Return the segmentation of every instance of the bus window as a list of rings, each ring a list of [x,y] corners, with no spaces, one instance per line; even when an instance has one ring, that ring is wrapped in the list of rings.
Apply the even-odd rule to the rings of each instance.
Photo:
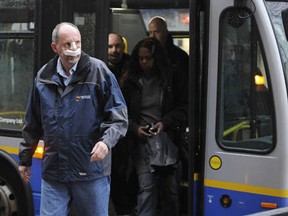
[[[1,76],[0,85],[0,95],[1,99],[0,104],[0,123],[1,135],[3,129],[8,130],[20,130],[23,125],[24,114],[28,97],[32,84],[34,68],[34,46],[35,42],[34,37],[34,17],[35,1],[30,1],[14,0],[12,1],[4,1],[0,2],[1,13],[0,24],[0,72]]]
[[[1,15],[0,20],[0,31],[12,31],[16,32],[23,31],[21,32],[27,31],[34,30],[34,15],[35,1],[12,0],[10,1],[1,1],[0,4],[0,11]]]
[[[173,37],[173,40],[174,44],[182,49],[189,55],[189,38],[188,36],[186,37]]]
[[[219,144],[222,148],[232,150],[240,150],[262,152],[266,152],[272,150],[273,130],[273,123],[271,91],[269,85],[269,78],[267,74],[264,56],[262,55],[260,38],[253,19],[250,15],[251,12],[243,9],[236,8],[231,8],[225,10],[221,16],[220,25],[219,70],[218,91],[220,96],[218,99],[218,133],[217,135]]]

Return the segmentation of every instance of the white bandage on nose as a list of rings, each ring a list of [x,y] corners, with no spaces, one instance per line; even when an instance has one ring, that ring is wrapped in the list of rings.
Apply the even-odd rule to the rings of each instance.
[[[73,50],[77,49],[76,43],[75,42],[71,42],[70,47],[71,50]]]
[[[69,56],[77,56],[81,54],[81,49],[79,48],[76,50],[65,50],[63,51],[64,55]]]

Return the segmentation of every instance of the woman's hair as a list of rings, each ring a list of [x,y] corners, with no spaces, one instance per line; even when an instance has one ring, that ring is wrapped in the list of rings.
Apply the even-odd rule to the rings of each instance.
[[[147,48],[152,54],[152,57],[154,61],[153,68],[159,77],[165,81],[167,80],[167,74],[169,69],[168,67],[168,63],[166,54],[164,51],[164,49],[161,44],[157,39],[148,37],[150,38],[147,38],[143,39],[137,43],[132,52],[131,55],[130,63],[129,68],[129,73],[131,74],[138,73],[142,73],[142,70],[140,66],[139,59],[139,49],[143,47]]]

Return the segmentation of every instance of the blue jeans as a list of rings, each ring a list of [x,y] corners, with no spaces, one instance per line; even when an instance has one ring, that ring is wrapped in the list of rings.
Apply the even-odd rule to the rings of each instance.
[[[96,180],[84,182],[73,182],[63,183],[51,181],[46,181],[42,179],[41,195],[41,199],[40,216],[65,216],[69,214],[70,206],[73,202],[77,211],[78,215],[89,216],[108,216],[108,207],[110,191],[110,175]]]

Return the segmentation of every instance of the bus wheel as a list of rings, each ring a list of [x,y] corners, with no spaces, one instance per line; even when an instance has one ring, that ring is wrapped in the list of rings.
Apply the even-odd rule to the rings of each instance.
[[[18,165],[15,159],[10,155],[4,151],[0,149],[0,162],[1,166],[0,173],[0,216],[30,216],[34,215],[34,211],[32,195],[31,190],[29,184],[25,184],[22,179],[18,170]]]

